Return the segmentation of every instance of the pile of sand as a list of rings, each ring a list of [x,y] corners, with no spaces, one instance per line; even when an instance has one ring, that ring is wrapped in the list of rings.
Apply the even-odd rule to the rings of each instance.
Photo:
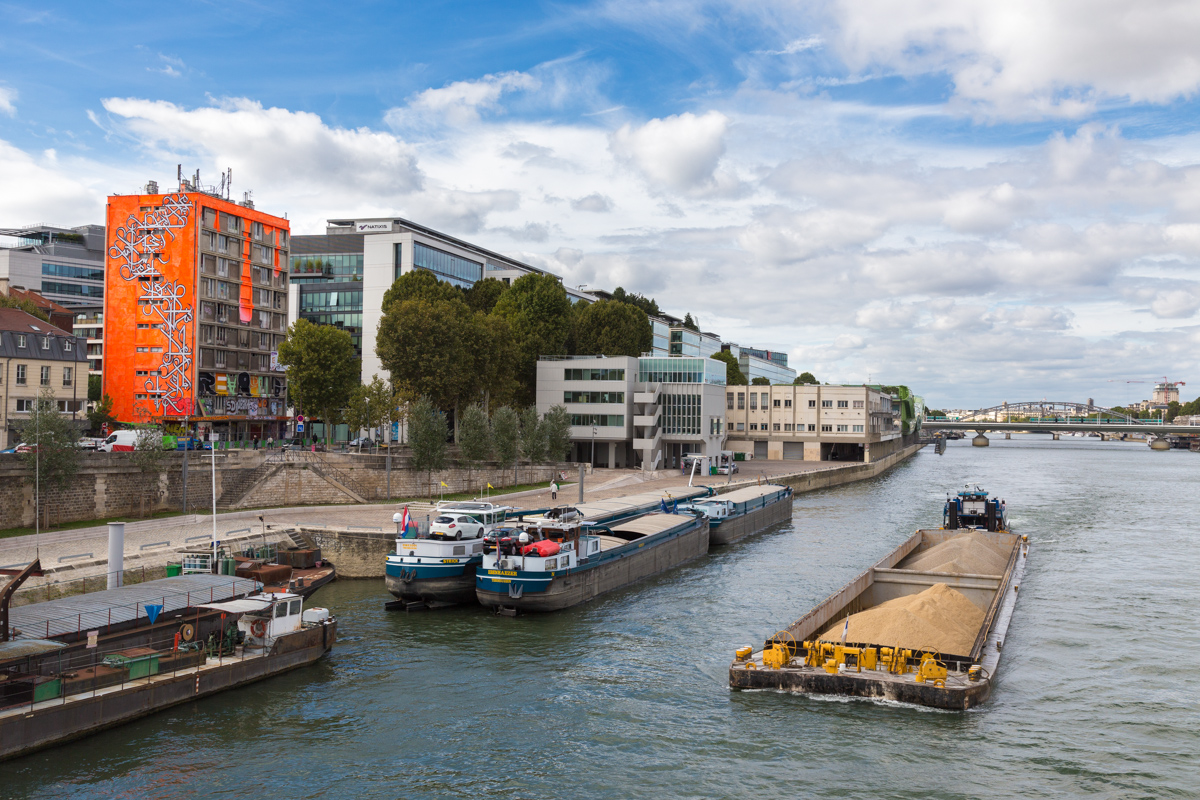
[[[964,595],[941,582],[917,594],[894,599],[849,617],[848,643],[867,643],[880,646],[897,646],[910,649],[933,648],[943,654],[968,655],[983,623],[984,612]],[[835,623],[820,636],[820,640],[841,642],[844,619]]]
[[[967,531],[925,550],[912,554],[898,564],[897,568],[924,572],[966,574],[1003,575],[1011,555],[985,535],[975,531]]]

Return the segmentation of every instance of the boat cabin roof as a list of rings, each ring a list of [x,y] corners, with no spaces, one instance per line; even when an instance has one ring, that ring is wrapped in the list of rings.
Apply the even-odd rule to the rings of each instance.
[[[614,533],[627,533],[640,534],[640,536],[650,536],[680,525],[687,519],[692,519],[690,515],[686,518],[677,514],[650,513],[646,515],[610,526],[610,530]]]
[[[515,510],[513,506],[494,504],[489,502],[471,501],[439,501],[436,506],[436,510],[441,511],[450,511],[467,513],[472,512],[491,512]]]
[[[785,490],[786,486],[770,484],[765,484],[741,488],[728,493],[722,494],[712,499],[729,501],[737,503],[753,500]]]
[[[300,595],[288,592],[279,592],[217,603],[199,604],[195,607],[211,609],[231,613],[253,613],[265,611],[278,601],[289,601],[293,599],[300,599]]]

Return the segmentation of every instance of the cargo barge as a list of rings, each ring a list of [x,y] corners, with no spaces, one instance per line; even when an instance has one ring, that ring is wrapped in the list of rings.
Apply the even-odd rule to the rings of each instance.
[[[311,664],[334,646],[338,622],[324,609],[303,609],[303,599],[295,593],[244,596],[230,600],[206,602],[211,591],[171,592],[154,584],[180,581],[174,578],[95,594],[131,596],[133,609],[123,602],[105,608],[102,601],[84,609],[88,594],[72,599],[81,610],[62,623],[88,620],[82,631],[51,623],[51,638],[17,638],[0,643],[0,761],[88,735],[170,707]],[[120,609],[126,609],[121,619],[105,625]],[[37,604],[13,610],[36,609]]]
[[[952,529],[918,530],[901,545],[796,622],[772,636],[759,651],[749,646],[739,649],[729,669],[729,685],[735,689],[760,689],[878,698],[951,710],[968,709],[989,699],[1029,553],[1027,539],[1005,530]],[[967,552],[966,544],[987,549],[1002,568],[981,573],[964,570],[953,554]],[[902,623],[911,633],[883,636],[864,633],[889,621]],[[929,617],[942,612],[943,629],[923,623],[922,613]],[[940,635],[959,644],[936,644]],[[946,563],[931,564],[944,558],[936,553],[949,552]]]
[[[793,503],[793,489],[787,486],[767,484],[741,488],[731,492],[681,505],[679,509],[690,509],[703,512],[708,518],[710,527],[710,546],[729,545],[772,524],[791,519]]]
[[[575,518],[545,519],[513,529],[513,534],[488,545],[477,573],[476,594],[480,604],[509,616],[524,612],[549,612],[567,608],[630,585],[706,554],[709,546],[709,519],[699,512],[652,513],[608,525],[594,525]]]

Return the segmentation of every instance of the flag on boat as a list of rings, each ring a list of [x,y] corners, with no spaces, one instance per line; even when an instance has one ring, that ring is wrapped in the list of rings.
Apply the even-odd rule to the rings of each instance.
[[[841,638],[841,642],[843,646],[846,644],[848,634],[849,620],[849,616],[847,616],[845,622],[842,633]]]
[[[669,513],[667,505],[665,499],[660,499],[660,509],[662,513]]]
[[[412,522],[410,517],[408,505],[404,505],[401,521],[401,531],[406,534]]]

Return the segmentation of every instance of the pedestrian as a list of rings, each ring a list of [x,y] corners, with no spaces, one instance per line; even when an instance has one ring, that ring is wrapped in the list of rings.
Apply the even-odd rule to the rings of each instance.
[[[257,435],[252,437],[253,450],[258,451],[259,439]]]
[[[274,440],[273,441],[273,436],[269,436],[267,442],[267,448],[269,449],[273,448]]]
[[[557,481],[552,481],[550,486],[552,498],[552,501],[556,501],[557,497],[558,488],[559,488]]]

